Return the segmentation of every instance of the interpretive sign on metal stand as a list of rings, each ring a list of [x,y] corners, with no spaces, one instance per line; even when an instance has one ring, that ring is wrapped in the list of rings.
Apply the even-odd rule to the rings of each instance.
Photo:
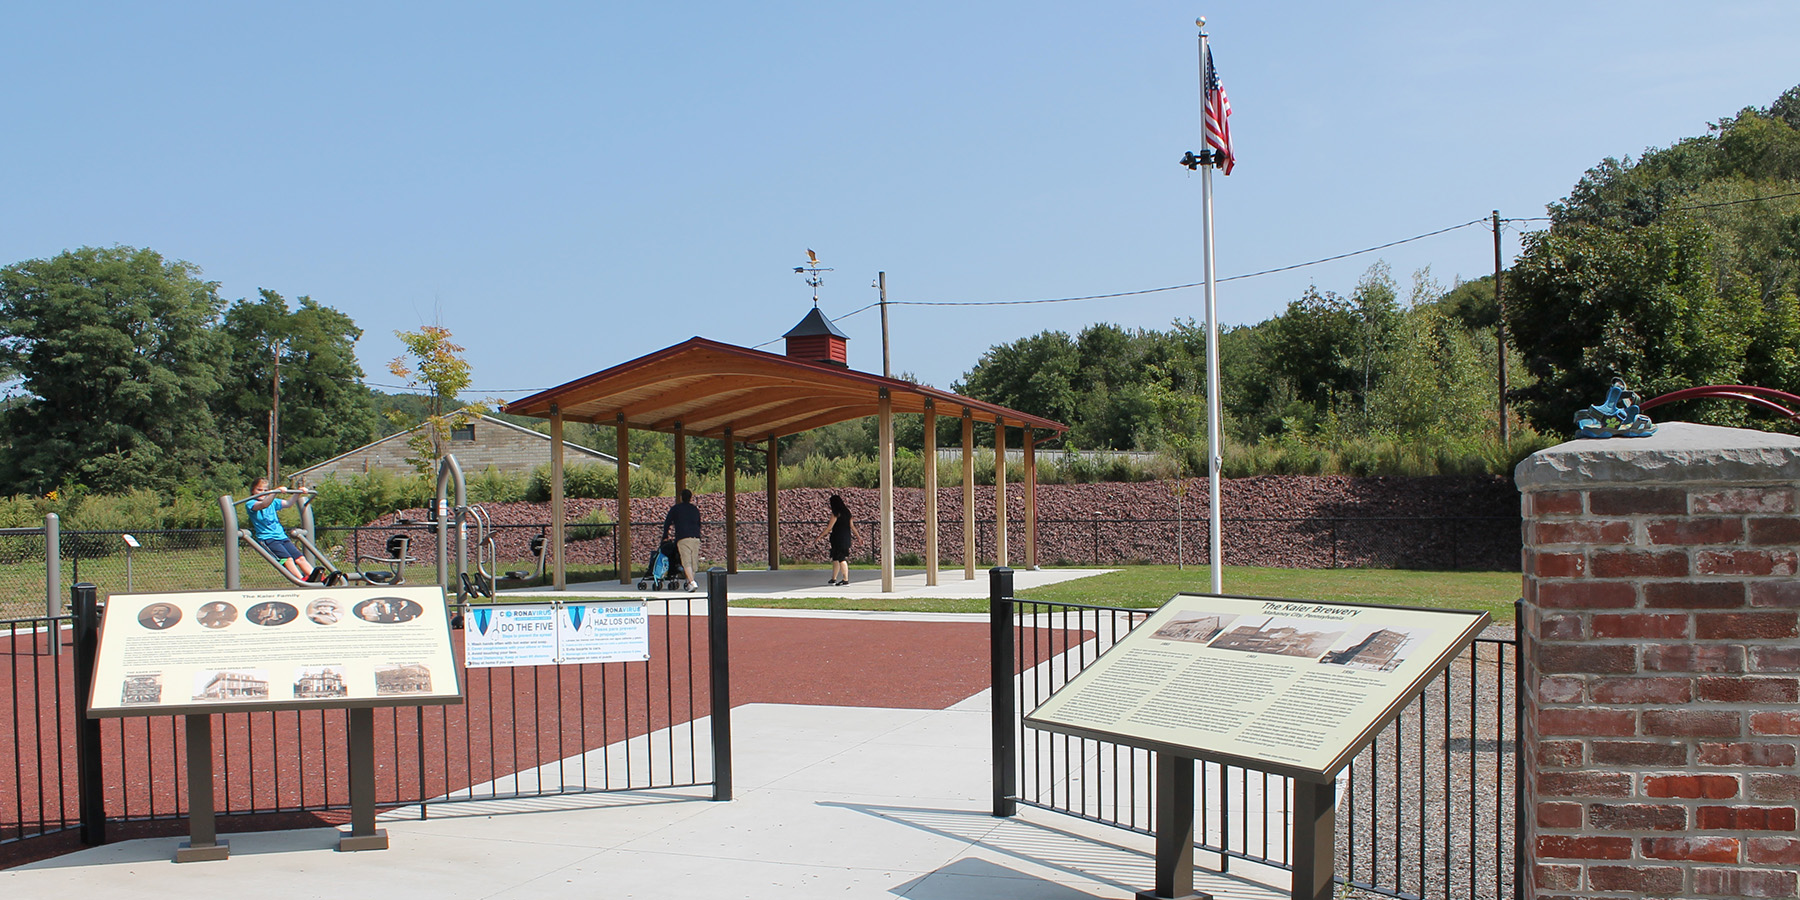
[[[1157,751],[1158,891],[1139,896],[1165,898],[1192,896],[1193,760],[1200,759],[1296,778],[1293,897],[1314,900],[1332,894],[1335,776],[1489,624],[1486,612],[1313,602],[1301,600],[1178,594],[1031,713],[1023,721],[1036,728]],[[1164,839],[1162,823],[1187,830]],[[1187,847],[1185,862],[1175,857],[1177,843]]]
[[[211,714],[258,710],[348,708],[352,829],[340,839],[339,850],[385,849],[386,833],[374,827],[373,708],[462,703],[460,671],[455,658],[442,588],[378,586],[268,591],[223,591],[111,595],[104,614],[87,715],[93,718],[185,714],[190,805],[190,839],[176,852],[176,861],[228,858],[228,846],[216,838],[213,797]]]

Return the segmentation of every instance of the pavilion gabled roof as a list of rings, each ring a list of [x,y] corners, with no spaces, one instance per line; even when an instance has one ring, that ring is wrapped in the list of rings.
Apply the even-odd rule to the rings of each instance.
[[[1003,419],[1009,425],[1061,433],[1068,429],[1064,424],[928,386],[694,337],[684,342],[506,404],[504,412],[547,419],[555,406],[565,419],[672,433],[679,424],[684,433],[722,439],[728,431],[738,441],[758,441],[877,414],[880,392],[887,389],[895,413],[923,413],[930,402],[940,416],[961,417],[965,410],[982,422]]]

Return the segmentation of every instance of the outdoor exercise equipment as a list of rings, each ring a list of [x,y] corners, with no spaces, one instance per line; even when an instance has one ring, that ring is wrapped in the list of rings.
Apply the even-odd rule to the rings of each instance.
[[[238,501],[228,494],[220,496],[225,550],[226,587],[232,589],[240,587],[241,574],[238,549],[240,541],[251,548],[288,581],[298,587],[327,587],[355,583],[397,585],[404,584],[405,565],[417,561],[409,555],[410,538],[403,534],[391,535],[386,546],[387,556],[364,555],[356,557],[356,570],[346,571],[339,568],[331,557],[317,546],[313,538],[316,533],[311,507],[311,499],[317,493],[310,489],[278,489],[255,493],[243,499],[247,501],[277,494],[299,495],[297,505],[301,521],[300,527],[287,530],[288,536],[322,575],[313,580],[302,579],[292,573],[254,537],[250,529],[238,527]],[[363,569],[372,563],[386,568]]]
[[[530,551],[536,561],[536,568],[535,573],[529,570],[510,570],[505,573],[507,578],[516,581],[522,581],[533,577],[542,578],[545,570],[547,541],[547,533],[541,532],[531,538],[529,544]]]

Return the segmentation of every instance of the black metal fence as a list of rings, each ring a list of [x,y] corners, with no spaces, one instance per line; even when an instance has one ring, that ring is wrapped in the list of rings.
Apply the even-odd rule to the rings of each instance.
[[[378,709],[375,718],[377,804],[385,808],[415,808],[422,818],[434,806],[458,801],[712,786],[712,799],[729,799],[731,788],[728,658],[712,650],[727,646],[724,573],[709,578],[707,606],[696,611],[687,599],[644,597],[650,616],[651,659],[641,662],[462,670],[465,701],[460,705]],[[97,832],[122,827],[132,833],[174,833],[188,813],[185,748],[178,715],[101,719],[97,732],[100,791],[85,805],[77,792],[78,705],[75,695],[78,667],[92,664],[61,629],[70,618],[0,621],[10,639],[4,662],[11,685],[0,727],[0,847],[82,828],[84,820]],[[230,828],[288,827],[296,814],[329,814],[350,808],[346,709],[213,714],[217,814],[246,817]],[[50,634],[65,642],[60,653],[50,653]]]
[[[1505,898],[1522,896],[1518,868],[1518,645],[1514,638],[1482,637],[1338,775],[1337,881],[1350,893],[1403,898]],[[993,599],[995,815],[1010,815],[1015,805],[1032,806],[1152,836],[1155,758],[1148,750],[1025,728],[1022,718],[1149,616],[1152,610],[1044,602],[997,596]],[[1290,778],[1204,761],[1196,768],[1195,843],[1224,872],[1236,858],[1292,870],[1290,834],[1294,797]]]

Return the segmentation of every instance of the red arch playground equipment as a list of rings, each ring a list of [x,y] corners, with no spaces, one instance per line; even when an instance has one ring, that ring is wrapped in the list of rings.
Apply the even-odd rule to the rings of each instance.
[[[1642,402],[1639,409],[1647,410],[1669,403],[1694,399],[1735,399],[1784,416],[1790,421],[1800,424],[1800,412],[1796,412],[1796,408],[1800,408],[1800,396],[1774,389],[1742,385],[1706,385],[1670,392]]]

